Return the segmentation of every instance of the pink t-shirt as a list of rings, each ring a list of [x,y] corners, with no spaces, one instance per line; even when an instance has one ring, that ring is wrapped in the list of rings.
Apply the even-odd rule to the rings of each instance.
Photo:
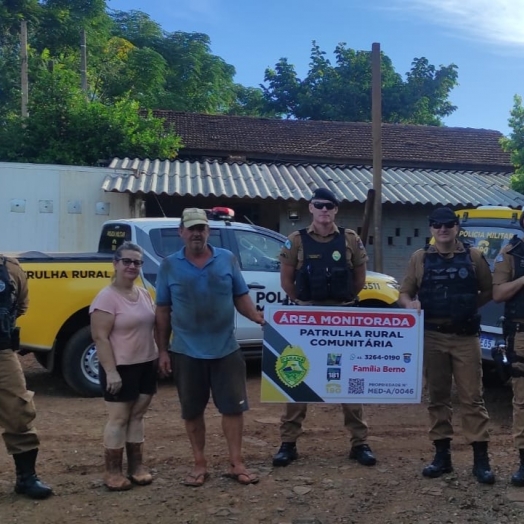
[[[96,310],[107,312],[115,316],[114,325],[109,337],[115,360],[116,365],[127,365],[147,362],[157,358],[158,353],[153,336],[153,330],[155,318],[154,304],[148,292],[143,288],[138,288],[138,300],[134,302],[127,299],[119,293],[110,285],[101,290],[92,302],[89,311],[91,313]]]

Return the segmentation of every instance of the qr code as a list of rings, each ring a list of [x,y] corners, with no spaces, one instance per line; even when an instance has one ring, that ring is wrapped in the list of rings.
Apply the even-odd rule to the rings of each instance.
[[[365,394],[364,393],[364,379],[362,378],[350,378],[349,381],[348,394],[359,395]]]

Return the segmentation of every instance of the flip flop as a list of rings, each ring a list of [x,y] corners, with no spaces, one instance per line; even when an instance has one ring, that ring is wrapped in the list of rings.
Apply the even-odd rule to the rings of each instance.
[[[243,485],[256,484],[258,483],[260,479],[256,474],[252,473],[245,472],[241,473],[234,473],[230,472],[223,475],[223,477],[231,479]]]
[[[189,474],[184,481],[181,482],[183,485],[193,487],[199,487],[203,486],[205,482],[209,479],[209,473],[205,472],[207,473],[200,473],[196,475],[192,474]]]

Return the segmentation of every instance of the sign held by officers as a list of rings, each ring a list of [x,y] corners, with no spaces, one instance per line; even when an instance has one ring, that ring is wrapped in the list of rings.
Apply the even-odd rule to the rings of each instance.
[[[338,307],[288,307],[268,306],[266,314],[266,323],[264,330],[261,401],[267,402],[368,403],[420,403],[422,388],[423,333],[423,311],[419,315],[416,310],[393,310]]]

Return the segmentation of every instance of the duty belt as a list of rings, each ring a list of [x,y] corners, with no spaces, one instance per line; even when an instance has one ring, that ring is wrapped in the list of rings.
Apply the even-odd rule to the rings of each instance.
[[[437,332],[445,334],[454,334],[460,336],[470,336],[478,334],[478,330],[474,330],[465,328],[461,328],[450,324],[441,324],[425,323],[424,328],[425,330]]]

